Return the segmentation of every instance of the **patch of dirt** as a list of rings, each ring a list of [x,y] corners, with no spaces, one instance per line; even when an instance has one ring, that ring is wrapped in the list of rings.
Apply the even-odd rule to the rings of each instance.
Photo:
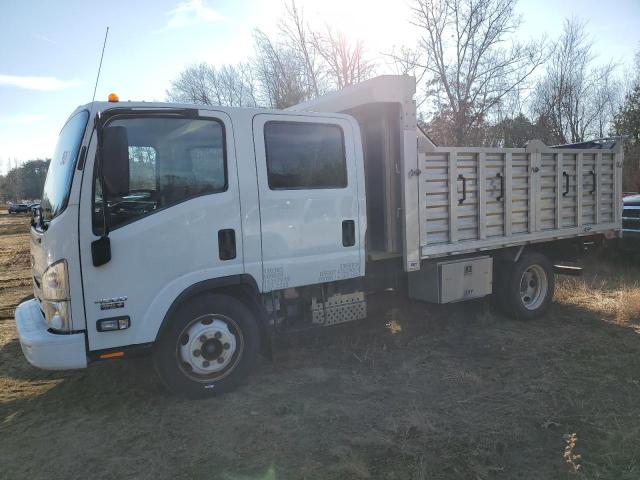
[[[25,297],[32,293],[32,289],[30,269],[29,237],[28,233],[30,216],[26,215],[10,215],[3,211],[0,215],[0,320],[13,318],[15,306]]]
[[[495,313],[490,301],[469,302],[445,307],[407,301],[390,294],[378,295],[369,310],[375,313],[367,321],[281,337],[275,343],[275,360],[263,360],[245,386],[230,394],[202,401],[191,401],[167,395],[156,378],[148,358],[96,364],[82,371],[46,372],[31,367],[22,356],[12,320],[0,321],[0,478],[60,479],[163,478],[192,479],[485,479],[595,478],[638,479],[640,468],[640,342],[632,314],[620,318],[628,309],[585,300],[580,283],[559,281],[558,301],[544,318],[531,322],[512,321]],[[637,288],[638,268],[614,262],[590,265],[583,281],[592,295],[624,301],[625,295],[614,292]],[[28,265],[9,262],[11,273],[2,268],[0,290],[0,310],[12,311],[19,296],[30,292]],[[0,235],[0,260],[29,251],[27,234]]]

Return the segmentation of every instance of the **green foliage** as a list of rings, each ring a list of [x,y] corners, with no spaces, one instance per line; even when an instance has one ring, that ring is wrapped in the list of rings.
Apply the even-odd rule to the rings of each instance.
[[[47,171],[49,165],[50,159],[43,160],[39,159],[25,162],[21,165],[12,169],[5,175],[0,175],[0,201],[4,202],[8,201],[19,201],[27,199],[39,199],[42,193]]]
[[[538,137],[534,137],[535,127],[528,118],[521,113],[514,118],[507,118],[498,123],[494,127],[495,135],[500,141],[501,146],[506,147],[523,147],[530,139]]]
[[[460,113],[453,112],[449,107],[443,107],[430,121],[424,124],[425,133],[438,145],[443,146],[460,146],[483,145],[487,144],[488,126],[482,117],[464,120],[470,125],[463,136],[459,135],[458,127],[460,124]]]
[[[640,84],[635,86],[631,93],[626,97],[625,102],[621,110],[615,118],[614,123],[614,132],[619,135],[629,135],[632,141],[637,143],[640,139]]]
[[[521,113],[512,118],[508,117],[496,123],[491,123],[482,119],[470,121],[474,126],[469,129],[464,137],[463,142],[458,142],[456,135],[456,115],[446,108],[434,116],[429,122],[424,121],[424,117],[419,117],[419,124],[427,134],[439,146],[494,146],[507,148],[518,147],[524,147],[527,142],[533,139],[540,139],[547,145],[554,145],[562,143],[561,138],[554,134],[546,117],[541,116],[534,122]]]
[[[625,144],[625,159],[623,177],[623,190],[628,191],[640,191],[640,82],[626,98],[623,106],[618,114],[615,118],[613,126],[613,133],[617,135],[624,135],[629,137]]]

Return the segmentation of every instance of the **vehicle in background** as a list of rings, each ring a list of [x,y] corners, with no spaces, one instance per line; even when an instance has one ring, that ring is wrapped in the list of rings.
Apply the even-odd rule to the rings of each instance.
[[[282,111],[267,109],[138,102],[93,102],[78,108],[62,129],[30,234],[34,297],[16,309],[16,323],[24,356],[35,366],[50,369],[84,368],[91,362],[151,352],[159,377],[173,391],[199,396],[230,390],[249,372],[258,352],[268,353],[272,334],[362,319],[379,292],[392,289],[411,298],[434,303],[450,303],[496,295],[499,306],[512,317],[533,320],[545,312],[553,298],[555,275],[580,273],[574,263],[586,247],[618,236],[621,229],[622,143],[548,146],[535,139],[522,148],[438,147],[417,128],[414,79],[407,76],[381,76]]]
[[[10,214],[25,213],[31,212],[31,205],[24,203],[13,203],[15,204],[10,204],[8,208],[8,213]]]
[[[623,199],[622,228],[622,237],[617,240],[617,245],[620,250],[627,252],[634,252],[640,254],[640,194],[627,195]]]

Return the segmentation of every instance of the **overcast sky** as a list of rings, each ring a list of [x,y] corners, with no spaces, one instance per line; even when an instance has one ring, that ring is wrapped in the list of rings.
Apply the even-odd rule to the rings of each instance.
[[[109,92],[117,92],[122,100],[163,101],[170,82],[185,66],[195,62],[206,61],[214,64],[231,63],[244,59],[252,54],[252,30],[257,27],[272,33],[283,10],[282,0],[236,0],[232,1],[196,0],[118,0],[104,1],[84,0],[50,1],[22,0],[18,2],[3,2],[0,19],[0,173],[4,173],[11,162],[51,156],[59,130],[75,107],[91,100],[105,28],[111,27],[96,99],[105,100]],[[545,34],[553,38],[560,32],[564,18],[575,16],[588,21],[588,30],[595,42],[595,51],[601,62],[611,58],[620,63],[629,65],[634,53],[640,46],[640,0],[520,0],[518,9],[525,21],[520,35],[524,38]],[[408,23],[411,0],[297,0],[307,17],[317,24],[327,23],[365,41],[370,56],[389,50],[394,45],[415,45],[416,33]]]

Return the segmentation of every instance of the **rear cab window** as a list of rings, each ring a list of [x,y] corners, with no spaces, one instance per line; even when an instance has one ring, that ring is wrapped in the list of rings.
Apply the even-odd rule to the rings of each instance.
[[[270,121],[264,125],[264,130],[268,183],[270,190],[323,189],[347,188],[347,170],[344,139],[344,133],[339,125],[306,122]]]

